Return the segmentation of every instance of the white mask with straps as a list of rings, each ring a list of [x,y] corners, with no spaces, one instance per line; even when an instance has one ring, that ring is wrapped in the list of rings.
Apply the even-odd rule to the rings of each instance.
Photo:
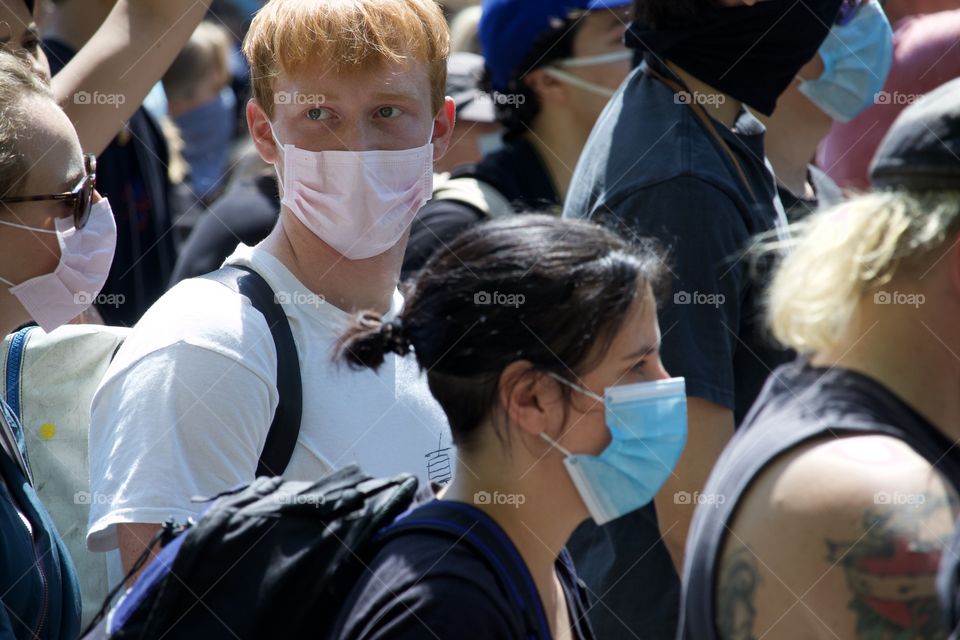
[[[554,64],[544,69],[547,74],[560,81],[602,97],[609,98],[616,94],[616,89],[592,82],[554,65],[561,65],[567,68],[577,68],[604,65],[633,59],[634,52],[628,50],[591,56],[577,57],[558,60]]]

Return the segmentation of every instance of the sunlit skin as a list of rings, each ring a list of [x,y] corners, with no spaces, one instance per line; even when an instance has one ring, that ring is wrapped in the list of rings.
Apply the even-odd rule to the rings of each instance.
[[[26,4],[23,0],[0,0],[0,46],[29,63],[35,72],[49,80],[50,76],[50,70],[48,62],[40,46],[40,36],[36,24],[27,9]]]

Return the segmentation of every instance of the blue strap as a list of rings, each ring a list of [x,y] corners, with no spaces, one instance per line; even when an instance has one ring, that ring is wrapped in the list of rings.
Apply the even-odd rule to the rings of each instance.
[[[25,348],[30,335],[37,326],[30,326],[22,329],[13,335],[10,344],[7,355],[5,378],[6,383],[5,394],[6,402],[16,420],[10,421],[10,426],[16,440],[16,443],[29,470],[29,461],[22,424],[21,389],[23,364]]]
[[[529,570],[513,543],[502,529],[485,513],[468,504],[450,501],[434,500],[403,515],[378,534],[378,543],[402,534],[426,531],[440,533],[464,542],[472,547],[504,584],[512,601],[524,618],[528,638],[545,640],[552,637],[540,596]]]

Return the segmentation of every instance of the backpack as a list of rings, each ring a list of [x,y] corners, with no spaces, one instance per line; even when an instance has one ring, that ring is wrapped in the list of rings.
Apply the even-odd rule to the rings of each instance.
[[[158,640],[162,638],[328,638],[334,630],[353,587],[382,545],[398,536],[426,530],[469,545],[487,563],[525,618],[528,638],[550,638],[550,633],[540,598],[524,562],[501,530],[474,516],[467,505],[435,500],[411,510],[417,489],[418,479],[409,473],[386,479],[373,479],[353,464],[312,483],[261,477],[245,487],[220,495],[199,519],[179,530],[169,522],[154,540],[166,545],[112,610],[82,637],[86,640]]]
[[[3,399],[23,426],[14,426],[14,436],[36,491],[50,514],[78,570],[83,605],[81,625],[86,626],[93,618],[109,591],[108,554],[87,551],[86,530],[91,500],[89,476],[88,437],[92,398],[108,366],[131,330],[124,328],[89,325],[66,325],[48,334],[37,327],[27,327],[6,337],[3,344]],[[246,297],[266,317],[277,347],[279,403],[258,468],[258,475],[281,474],[290,460],[299,430],[302,399],[298,356],[286,316],[266,281],[255,272],[244,267],[227,267],[202,277],[217,281]]]
[[[481,214],[480,221],[511,216],[516,212],[509,199],[496,187],[474,175],[472,166],[467,166],[450,173],[435,174],[432,199],[437,200],[452,200],[466,204],[477,210]]]

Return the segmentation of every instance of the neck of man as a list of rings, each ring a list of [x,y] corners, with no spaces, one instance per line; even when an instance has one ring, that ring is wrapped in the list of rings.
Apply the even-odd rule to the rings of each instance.
[[[8,285],[0,283],[0,322],[0,331],[2,331],[4,336],[8,335],[22,325],[30,321],[31,318],[19,301],[14,295],[10,293]]]
[[[814,366],[850,369],[868,376],[881,383],[929,421],[950,440],[957,440],[960,435],[960,363],[955,357],[956,348],[948,346],[942,337],[956,331],[955,325],[942,321],[947,315],[933,311],[925,313],[932,305],[928,294],[920,305],[875,305],[872,296],[861,304],[857,314],[860,319],[845,333],[846,337],[834,351],[816,355],[811,361]],[[903,285],[899,291],[916,291],[916,286]],[[898,288],[891,282],[884,291],[893,292]]]
[[[322,296],[325,301],[350,314],[368,311],[384,314],[390,309],[392,299],[397,287],[406,243],[406,236],[395,246],[383,254],[364,260],[349,260],[318,238],[286,208],[282,207],[279,223],[261,245],[267,252],[275,257],[302,283],[313,293]]]
[[[812,118],[807,114],[792,114],[778,111],[773,117],[757,116],[766,127],[764,142],[766,154],[772,165],[778,182],[797,197],[809,197],[816,196],[812,186],[808,184],[809,164],[815,157],[819,143],[829,132],[833,121],[824,114],[824,118]],[[782,100],[780,106],[786,106]]]
[[[707,113],[716,120],[720,122],[729,129],[733,129],[742,107],[742,103],[705,83],[668,60],[667,65],[683,82],[694,95]]]
[[[579,156],[583,150],[592,127],[584,127],[570,112],[558,110],[543,109],[533,124],[524,135],[525,139],[535,148],[545,165],[561,202],[565,200]]]
[[[61,6],[50,11],[44,19],[42,35],[45,40],[55,40],[67,45],[74,51],[78,51],[85,45],[104,22],[112,9],[113,3],[100,0],[70,0]]]
[[[570,508],[557,499],[556,481],[536,472],[537,460],[530,460],[529,464],[521,463],[515,456],[505,455],[500,442],[496,441],[487,445],[488,454],[459,451],[453,481],[439,493],[439,498],[471,504],[488,515],[504,530],[518,550],[533,578],[549,616],[557,605],[557,597],[555,563],[561,551],[576,528],[582,521],[582,510]],[[482,504],[474,497],[483,492],[491,499]]]

